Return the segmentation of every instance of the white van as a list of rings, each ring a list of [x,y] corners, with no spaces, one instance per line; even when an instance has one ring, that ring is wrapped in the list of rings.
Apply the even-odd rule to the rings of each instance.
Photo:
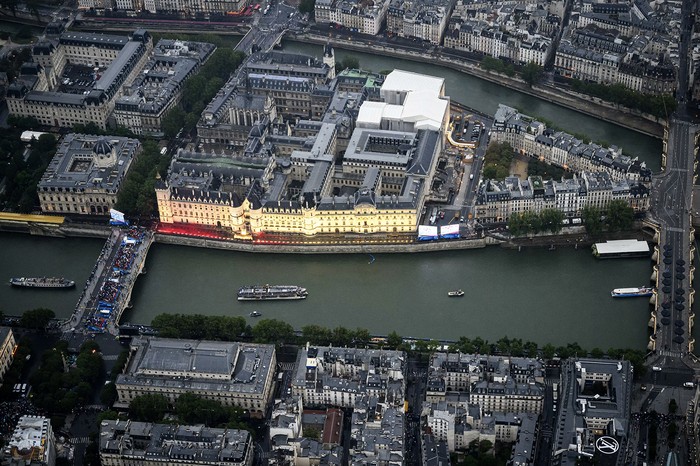
[[[662,370],[662,368],[658,366],[652,366],[652,370],[656,372],[658,372]]]
[[[682,385],[686,388],[694,388],[695,386],[694,382],[686,382]]]

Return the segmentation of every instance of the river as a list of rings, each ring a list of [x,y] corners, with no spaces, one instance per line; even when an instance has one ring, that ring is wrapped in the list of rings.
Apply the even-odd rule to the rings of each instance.
[[[147,274],[139,277],[132,298],[135,307],[124,316],[124,321],[147,324],[160,312],[243,316],[255,323],[248,315],[253,309],[261,312],[264,318],[277,318],[288,322],[296,328],[309,324],[366,328],[375,334],[385,334],[394,330],[405,336],[445,339],[480,336],[492,340],[508,335],[538,342],[559,344],[576,341],[585,347],[644,347],[647,336],[648,307],[646,298],[614,300],[609,295],[611,288],[647,284],[651,273],[650,260],[642,259],[598,261],[588,249],[528,249],[521,252],[494,247],[478,250],[423,254],[375,255],[374,261],[367,255],[260,255],[155,244],[151,249],[146,265]],[[53,239],[1,233],[0,261],[3,281],[17,275],[40,276],[58,275],[77,280],[76,290],[29,290],[0,286],[0,307],[13,316],[34,307],[50,307],[61,317],[69,317],[103,243],[93,239]],[[310,290],[307,300],[254,303],[239,303],[234,297],[239,286],[252,283],[299,284]],[[449,298],[446,291],[458,288],[467,292],[463,298]]]

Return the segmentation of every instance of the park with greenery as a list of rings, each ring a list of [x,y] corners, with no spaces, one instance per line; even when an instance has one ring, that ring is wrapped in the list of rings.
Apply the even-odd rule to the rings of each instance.
[[[504,179],[510,175],[510,167],[515,155],[513,147],[507,142],[500,143],[494,142],[489,145],[484,155],[483,170],[483,177],[486,179]]]
[[[158,175],[166,176],[171,157],[167,154],[161,154],[158,144],[154,141],[147,140],[142,143],[142,151],[132,163],[132,166],[127,175],[117,196],[116,208],[131,217],[150,218],[157,214],[157,204],[155,192],[155,186]]]

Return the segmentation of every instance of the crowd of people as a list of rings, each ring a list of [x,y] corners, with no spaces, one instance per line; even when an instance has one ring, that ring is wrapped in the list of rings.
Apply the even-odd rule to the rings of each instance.
[[[28,399],[24,398],[21,398],[15,401],[8,401],[0,402],[0,436],[7,438],[14,430],[21,416],[26,415],[40,415],[41,413],[32,405]]]
[[[104,332],[113,315],[113,311],[119,303],[122,289],[121,276],[130,274],[138,251],[139,245],[144,239],[147,233],[146,228],[133,226],[127,229],[115,255],[112,264],[107,267],[112,268],[108,278],[104,280],[98,293],[96,301],[92,311],[86,322],[87,330],[95,332]]]

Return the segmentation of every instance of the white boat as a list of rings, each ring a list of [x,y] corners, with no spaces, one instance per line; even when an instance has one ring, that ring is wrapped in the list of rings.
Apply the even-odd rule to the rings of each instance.
[[[652,287],[640,287],[636,288],[619,288],[615,289],[611,292],[611,296],[615,298],[628,297],[641,297],[650,296],[653,294],[654,288]]]
[[[448,294],[449,297],[460,297],[464,295],[464,292],[460,289],[457,290],[449,291]]]

